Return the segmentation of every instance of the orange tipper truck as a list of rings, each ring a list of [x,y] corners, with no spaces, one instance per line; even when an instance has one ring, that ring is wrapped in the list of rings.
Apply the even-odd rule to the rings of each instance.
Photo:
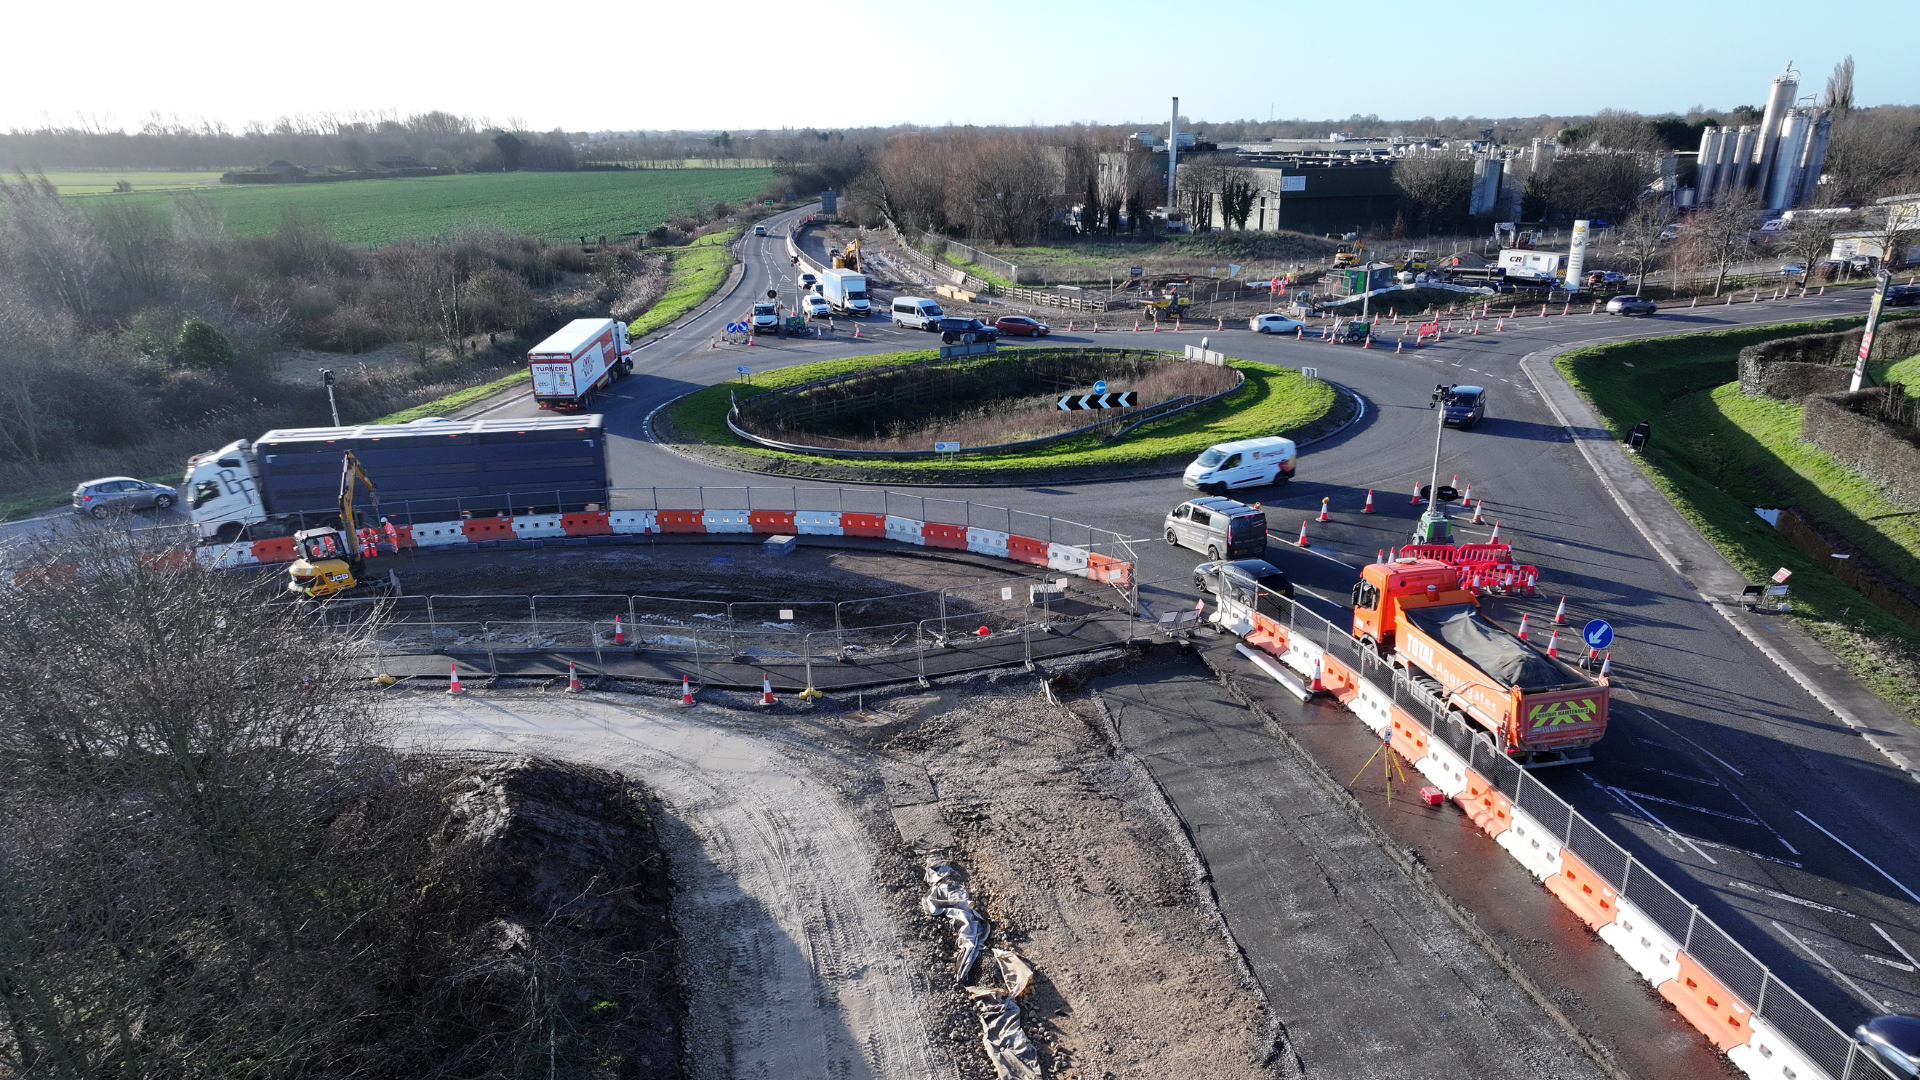
[[[1457,568],[1435,560],[1409,558],[1366,566],[1355,589],[1352,635],[1492,734],[1502,749],[1530,767],[1591,760],[1590,748],[1605,734],[1609,693],[1608,684],[1533,647],[1481,613],[1473,593],[1461,588]]]

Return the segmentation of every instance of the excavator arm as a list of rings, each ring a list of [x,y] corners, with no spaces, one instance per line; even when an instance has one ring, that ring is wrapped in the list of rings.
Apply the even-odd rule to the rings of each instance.
[[[366,485],[373,507],[378,508],[377,488],[366,473],[355,455],[350,450],[344,452],[339,493],[339,504],[344,544],[355,560],[364,556],[360,546],[355,513],[355,481]]]

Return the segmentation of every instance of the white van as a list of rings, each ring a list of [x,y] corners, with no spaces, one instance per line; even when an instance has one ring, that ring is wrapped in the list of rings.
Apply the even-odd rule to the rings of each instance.
[[[938,321],[945,316],[942,310],[933,300],[917,297],[903,296],[895,299],[891,308],[892,322],[898,326],[921,329],[937,328]]]
[[[1233,488],[1255,487],[1285,482],[1293,478],[1297,463],[1297,447],[1292,440],[1279,437],[1264,437],[1218,444],[1207,449],[1184,472],[1183,483],[1185,487],[1203,491],[1221,491]]]

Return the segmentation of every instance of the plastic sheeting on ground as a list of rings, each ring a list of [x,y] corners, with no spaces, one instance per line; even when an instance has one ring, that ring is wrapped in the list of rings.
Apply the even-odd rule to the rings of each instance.
[[[968,890],[955,879],[956,872],[948,863],[930,860],[924,875],[931,888],[921,904],[923,913],[945,917],[955,926],[957,978],[974,1005],[982,1027],[983,1046],[999,1080],[1038,1080],[1042,1076],[1037,1052],[1021,1024],[1021,1009],[1016,1000],[1025,994],[1034,980],[1034,968],[1010,949],[994,948],[991,953],[998,985],[966,985],[984,947],[990,928],[974,910]]]

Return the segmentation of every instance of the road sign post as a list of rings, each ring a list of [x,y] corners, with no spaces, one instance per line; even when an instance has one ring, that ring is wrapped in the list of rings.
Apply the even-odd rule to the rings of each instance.
[[[1586,624],[1582,632],[1583,640],[1592,650],[1603,650],[1609,648],[1614,639],[1614,631],[1610,624],[1603,620],[1595,619]]]

